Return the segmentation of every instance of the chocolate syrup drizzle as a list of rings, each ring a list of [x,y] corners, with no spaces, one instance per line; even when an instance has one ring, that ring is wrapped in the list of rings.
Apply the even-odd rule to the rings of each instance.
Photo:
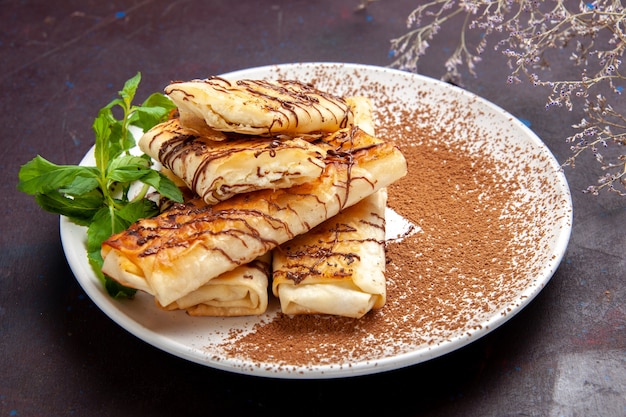
[[[370,179],[361,176],[354,177],[351,170],[360,158],[354,156],[364,149],[362,148],[331,152],[326,161],[327,167],[319,182],[293,187],[289,189],[274,191],[266,190],[238,195],[228,200],[213,206],[206,205],[198,199],[186,204],[175,204],[167,211],[154,218],[139,220],[122,233],[112,236],[105,244],[124,251],[134,251],[140,258],[154,255],[173,248],[189,248],[195,243],[201,244],[206,250],[219,252],[235,266],[252,261],[231,254],[226,247],[222,247],[211,244],[212,236],[227,235],[247,245],[249,238],[262,244],[264,251],[270,250],[315,226],[300,219],[301,223],[296,230],[292,230],[291,223],[283,213],[291,212],[298,217],[299,211],[291,206],[291,201],[307,200],[310,210],[325,209],[325,219],[330,217],[336,213],[328,213],[328,202],[321,199],[315,192],[320,183],[326,182],[328,186],[344,191],[335,193],[339,209],[343,209],[348,200],[351,183],[356,180],[366,180],[374,190],[375,185]],[[282,238],[278,241],[262,235],[255,225],[255,221],[278,231]],[[280,204],[275,198],[276,193],[287,194]],[[338,176],[328,176],[331,171],[344,172]],[[367,148],[388,146],[381,143]]]
[[[250,126],[251,128],[265,130],[267,135],[272,135],[277,132],[288,131],[293,134],[313,132],[300,127],[306,126],[308,121],[318,118],[324,123],[331,119],[341,129],[348,127],[353,116],[351,108],[343,97],[336,96],[317,89],[311,84],[301,82],[293,80],[279,80],[275,82],[270,82],[262,80],[244,80],[230,81],[221,77],[213,76],[206,79],[192,81],[210,85],[214,90],[234,96],[244,88],[247,95],[260,99],[264,104],[262,108],[269,113],[274,115],[271,122],[268,126]],[[175,82],[166,88],[166,93],[170,94],[175,91],[182,93],[185,97],[194,98],[193,94],[181,88],[175,87],[182,82]],[[223,118],[224,122],[232,126],[235,132],[240,124]],[[300,117],[304,114],[310,119],[301,124]]]
[[[307,163],[319,167],[320,173],[325,165],[321,149],[317,150],[313,147],[304,147],[303,141],[297,142],[286,136],[282,136],[278,138],[261,138],[244,135],[228,134],[226,140],[217,142],[209,140],[180,126],[177,120],[171,120],[161,128],[160,132],[154,135],[148,143],[149,148],[154,149],[156,141],[158,149],[154,152],[161,163],[170,170],[175,171],[174,167],[178,163],[184,167],[188,162],[189,155],[192,154],[201,161],[195,169],[191,178],[180,175],[189,188],[200,194],[205,201],[221,201],[237,190],[253,188],[254,183],[219,184],[224,180],[224,176],[216,176],[212,178],[210,184],[203,184],[200,188],[200,182],[210,177],[209,170],[218,161],[227,159],[238,153],[246,152],[256,159],[266,152],[271,158],[275,158],[279,152],[291,149],[304,151],[308,155],[306,159]],[[289,171],[285,166],[280,173],[283,178],[300,175],[300,171]],[[259,165],[255,175],[260,178],[277,172],[266,171]],[[168,139],[161,141],[161,135],[166,135]]]
[[[312,159],[322,161],[323,173],[316,181],[274,191],[264,190],[237,195],[214,205],[208,205],[198,198],[183,204],[175,204],[157,217],[139,220],[125,231],[111,237],[104,244],[121,251],[131,258],[139,259],[158,255],[167,251],[182,252],[198,244],[206,250],[218,252],[234,266],[252,262],[259,256],[311,229],[344,209],[350,200],[350,194],[353,181],[365,181],[374,192],[379,185],[377,179],[370,179],[369,174],[354,176],[354,168],[362,163],[379,158],[384,158],[397,150],[393,144],[377,141],[356,127],[348,127],[352,116],[350,106],[341,98],[316,90],[311,85],[292,81],[281,81],[276,84],[259,81],[244,80],[236,81],[236,89],[230,81],[217,77],[213,77],[203,81],[226,92],[244,87],[248,93],[261,97],[274,104],[267,107],[278,114],[267,131],[271,135],[275,126],[282,126],[293,118],[297,127],[300,123],[298,109],[309,116],[313,110],[322,118],[326,117],[323,108],[336,115],[338,109],[343,118],[334,120],[344,128],[314,142],[325,151]],[[168,141],[159,149],[158,158],[163,165],[171,169],[176,161],[191,153],[202,155],[206,158],[196,171],[189,185],[194,190],[205,168],[213,161],[243,150],[253,151],[256,157],[267,151],[272,158],[280,148],[290,146],[278,137],[251,141],[242,139],[241,135],[230,135],[227,141],[231,146],[207,150],[207,144],[200,136],[174,130],[176,137]],[[298,284],[309,274],[317,273],[316,267],[331,257],[341,257],[347,266],[359,260],[358,254],[337,250],[331,245],[306,248],[307,256],[315,256],[318,260],[304,271],[291,272],[288,277]],[[312,212],[323,210],[324,214],[312,224],[303,218],[304,210]],[[353,231],[349,225],[336,225],[334,243],[339,243],[341,234]],[[238,253],[230,247],[237,242],[246,248],[253,244],[256,249],[244,254]],[[289,96],[289,100],[261,92],[262,88]],[[384,246],[384,242],[365,237],[353,243],[373,241]],[[384,217],[379,223],[367,223],[384,229]],[[335,110],[320,105],[320,97]],[[276,233],[264,234],[261,229],[271,228]],[[336,272],[337,276],[347,274],[345,270]],[[293,258],[304,254],[296,253],[288,255]],[[170,253],[165,253],[163,259],[169,259]],[[238,149],[233,144],[241,145]],[[336,202],[332,204],[331,196]]]
[[[347,252],[341,249],[352,244],[361,244],[367,242],[373,242],[384,247],[385,241],[372,238],[352,239],[348,235],[357,231],[357,227],[344,223],[336,223],[331,226],[325,223],[308,232],[310,237],[320,236],[313,244],[300,245],[300,241],[293,244],[287,243],[279,247],[280,251],[288,260],[280,274],[295,284],[299,284],[307,278],[312,277],[330,277],[321,270],[332,271],[332,278],[352,277],[353,271],[349,268],[353,263],[361,260],[360,256],[353,252]],[[377,218],[378,222],[373,222],[362,219],[358,220],[360,223],[384,230],[385,226],[385,219],[374,212],[368,214]]]

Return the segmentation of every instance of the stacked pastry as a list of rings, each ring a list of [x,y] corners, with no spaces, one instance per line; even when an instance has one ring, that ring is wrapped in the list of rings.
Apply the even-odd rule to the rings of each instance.
[[[157,217],[140,220],[123,232],[109,238],[103,245],[104,273],[122,284],[154,295],[157,304],[167,310],[182,309],[193,315],[226,316],[261,314],[267,309],[269,290],[278,298],[285,314],[333,314],[357,318],[385,304],[384,253],[386,187],[406,174],[406,161],[395,145],[375,137],[370,102],[364,97],[338,97],[296,81],[229,80],[214,78],[173,83],[164,90],[178,107],[178,117],[151,128],[139,141],[140,148],[160,163],[195,194],[183,204],[175,204]]]

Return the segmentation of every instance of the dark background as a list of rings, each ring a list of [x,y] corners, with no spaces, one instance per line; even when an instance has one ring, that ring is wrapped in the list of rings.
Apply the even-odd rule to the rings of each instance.
[[[66,263],[59,238],[58,217],[41,211],[32,198],[16,191],[18,168],[38,153],[59,164],[77,164],[93,143],[91,124],[99,108],[114,98],[126,79],[141,70],[143,77],[138,95],[141,100],[173,80],[197,78],[260,65],[306,61],[339,61],[389,66],[389,40],[406,32],[405,19],[418,1],[382,0],[357,13],[358,0],[286,1],[138,1],[34,1],[0,0],[0,121],[2,140],[0,193],[4,197],[0,220],[0,416],[321,415],[347,413],[355,415],[453,416],[626,416],[626,308],[624,303],[626,272],[626,198],[603,194],[597,198],[580,192],[601,174],[592,162],[565,169],[574,201],[574,226],[567,254],[550,283],[530,305],[501,328],[461,350],[410,368],[366,377],[313,381],[275,380],[231,374],[187,362],[149,346],[108,319],[84,294]],[[476,78],[466,77],[464,87],[497,104],[528,123],[562,162],[570,155],[565,139],[582,114],[559,109],[544,110],[547,92],[527,85],[507,85],[505,59],[488,51]],[[454,31],[444,29],[420,64],[419,73],[438,78],[443,74],[443,60],[459,40]],[[553,63],[554,78],[570,76],[565,55]]]

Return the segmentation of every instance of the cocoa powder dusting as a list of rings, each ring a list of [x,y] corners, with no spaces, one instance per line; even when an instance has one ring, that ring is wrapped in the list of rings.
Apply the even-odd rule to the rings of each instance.
[[[507,314],[507,306],[511,306],[535,274],[533,261],[538,248],[532,245],[540,239],[532,231],[545,213],[531,201],[521,197],[523,178],[514,174],[487,150],[475,144],[482,140],[480,129],[464,124],[473,117],[462,108],[444,115],[434,109],[420,109],[419,113],[403,109],[392,101],[379,101],[376,105],[379,137],[396,142],[408,160],[409,174],[389,188],[389,207],[414,225],[417,232],[387,242],[387,303],[382,309],[372,311],[360,319],[320,316],[289,316],[279,313],[271,320],[256,325],[254,331],[244,334],[235,330],[221,347],[227,357],[254,361],[260,369],[269,363],[291,369],[323,365],[346,367],[358,361],[375,361],[426,346],[435,346],[459,337],[470,337],[490,316]],[[383,87],[370,83],[368,88],[375,97],[394,97],[394,91],[379,91]],[[446,123],[433,123],[434,118],[447,118]],[[537,156],[519,154],[520,159]]]

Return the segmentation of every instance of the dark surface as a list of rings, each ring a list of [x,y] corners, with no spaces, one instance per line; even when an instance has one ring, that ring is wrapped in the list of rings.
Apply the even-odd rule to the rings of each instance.
[[[0,416],[275,415],[326,415],[349,410],[350,415],[507,416],[626,416],[626,289],[626,199],[608,195],[593,197],[578,191],[595,181],[596,170],[581,166],[566,170],[574,200],[574,227],[566,257],[547,287],[529,306],[502,327],[465,348],[430,362],[385,374],[347,379],[312,381],[275,380],[231,374],[190,363],[149,346],[111,321],[85,296],[66,263],[59,238],[58,217],[41,211],[31,197],[16,191],[18,167],[38,153],[59,164],[77,164],[93,143],[91,124],[99,108],[113,99],[123,82],[140,70],[143,75],[139,96],[161,90],[170,80],[196,78],[259,65],[304,61],[334,61],[389,65],[389,40],[405,31],[405,19],[415,1],[382,1],[373,4],[367,12],[353,13],[357,0],[267,2],[261,1],[27,1],[0,1],[0,124],[3,128],[0,162],[2,206],[0,247]],[[564,139],[580,113],[544,109],[546,95],[528,86],[507,86],[504,59],[488,55],[476,79],[467,78],[465,87],[527,121],[562,162],[570,153]],[[439,78],[444,52],[457,44],[444,31],[419,69],[424,74]]]

